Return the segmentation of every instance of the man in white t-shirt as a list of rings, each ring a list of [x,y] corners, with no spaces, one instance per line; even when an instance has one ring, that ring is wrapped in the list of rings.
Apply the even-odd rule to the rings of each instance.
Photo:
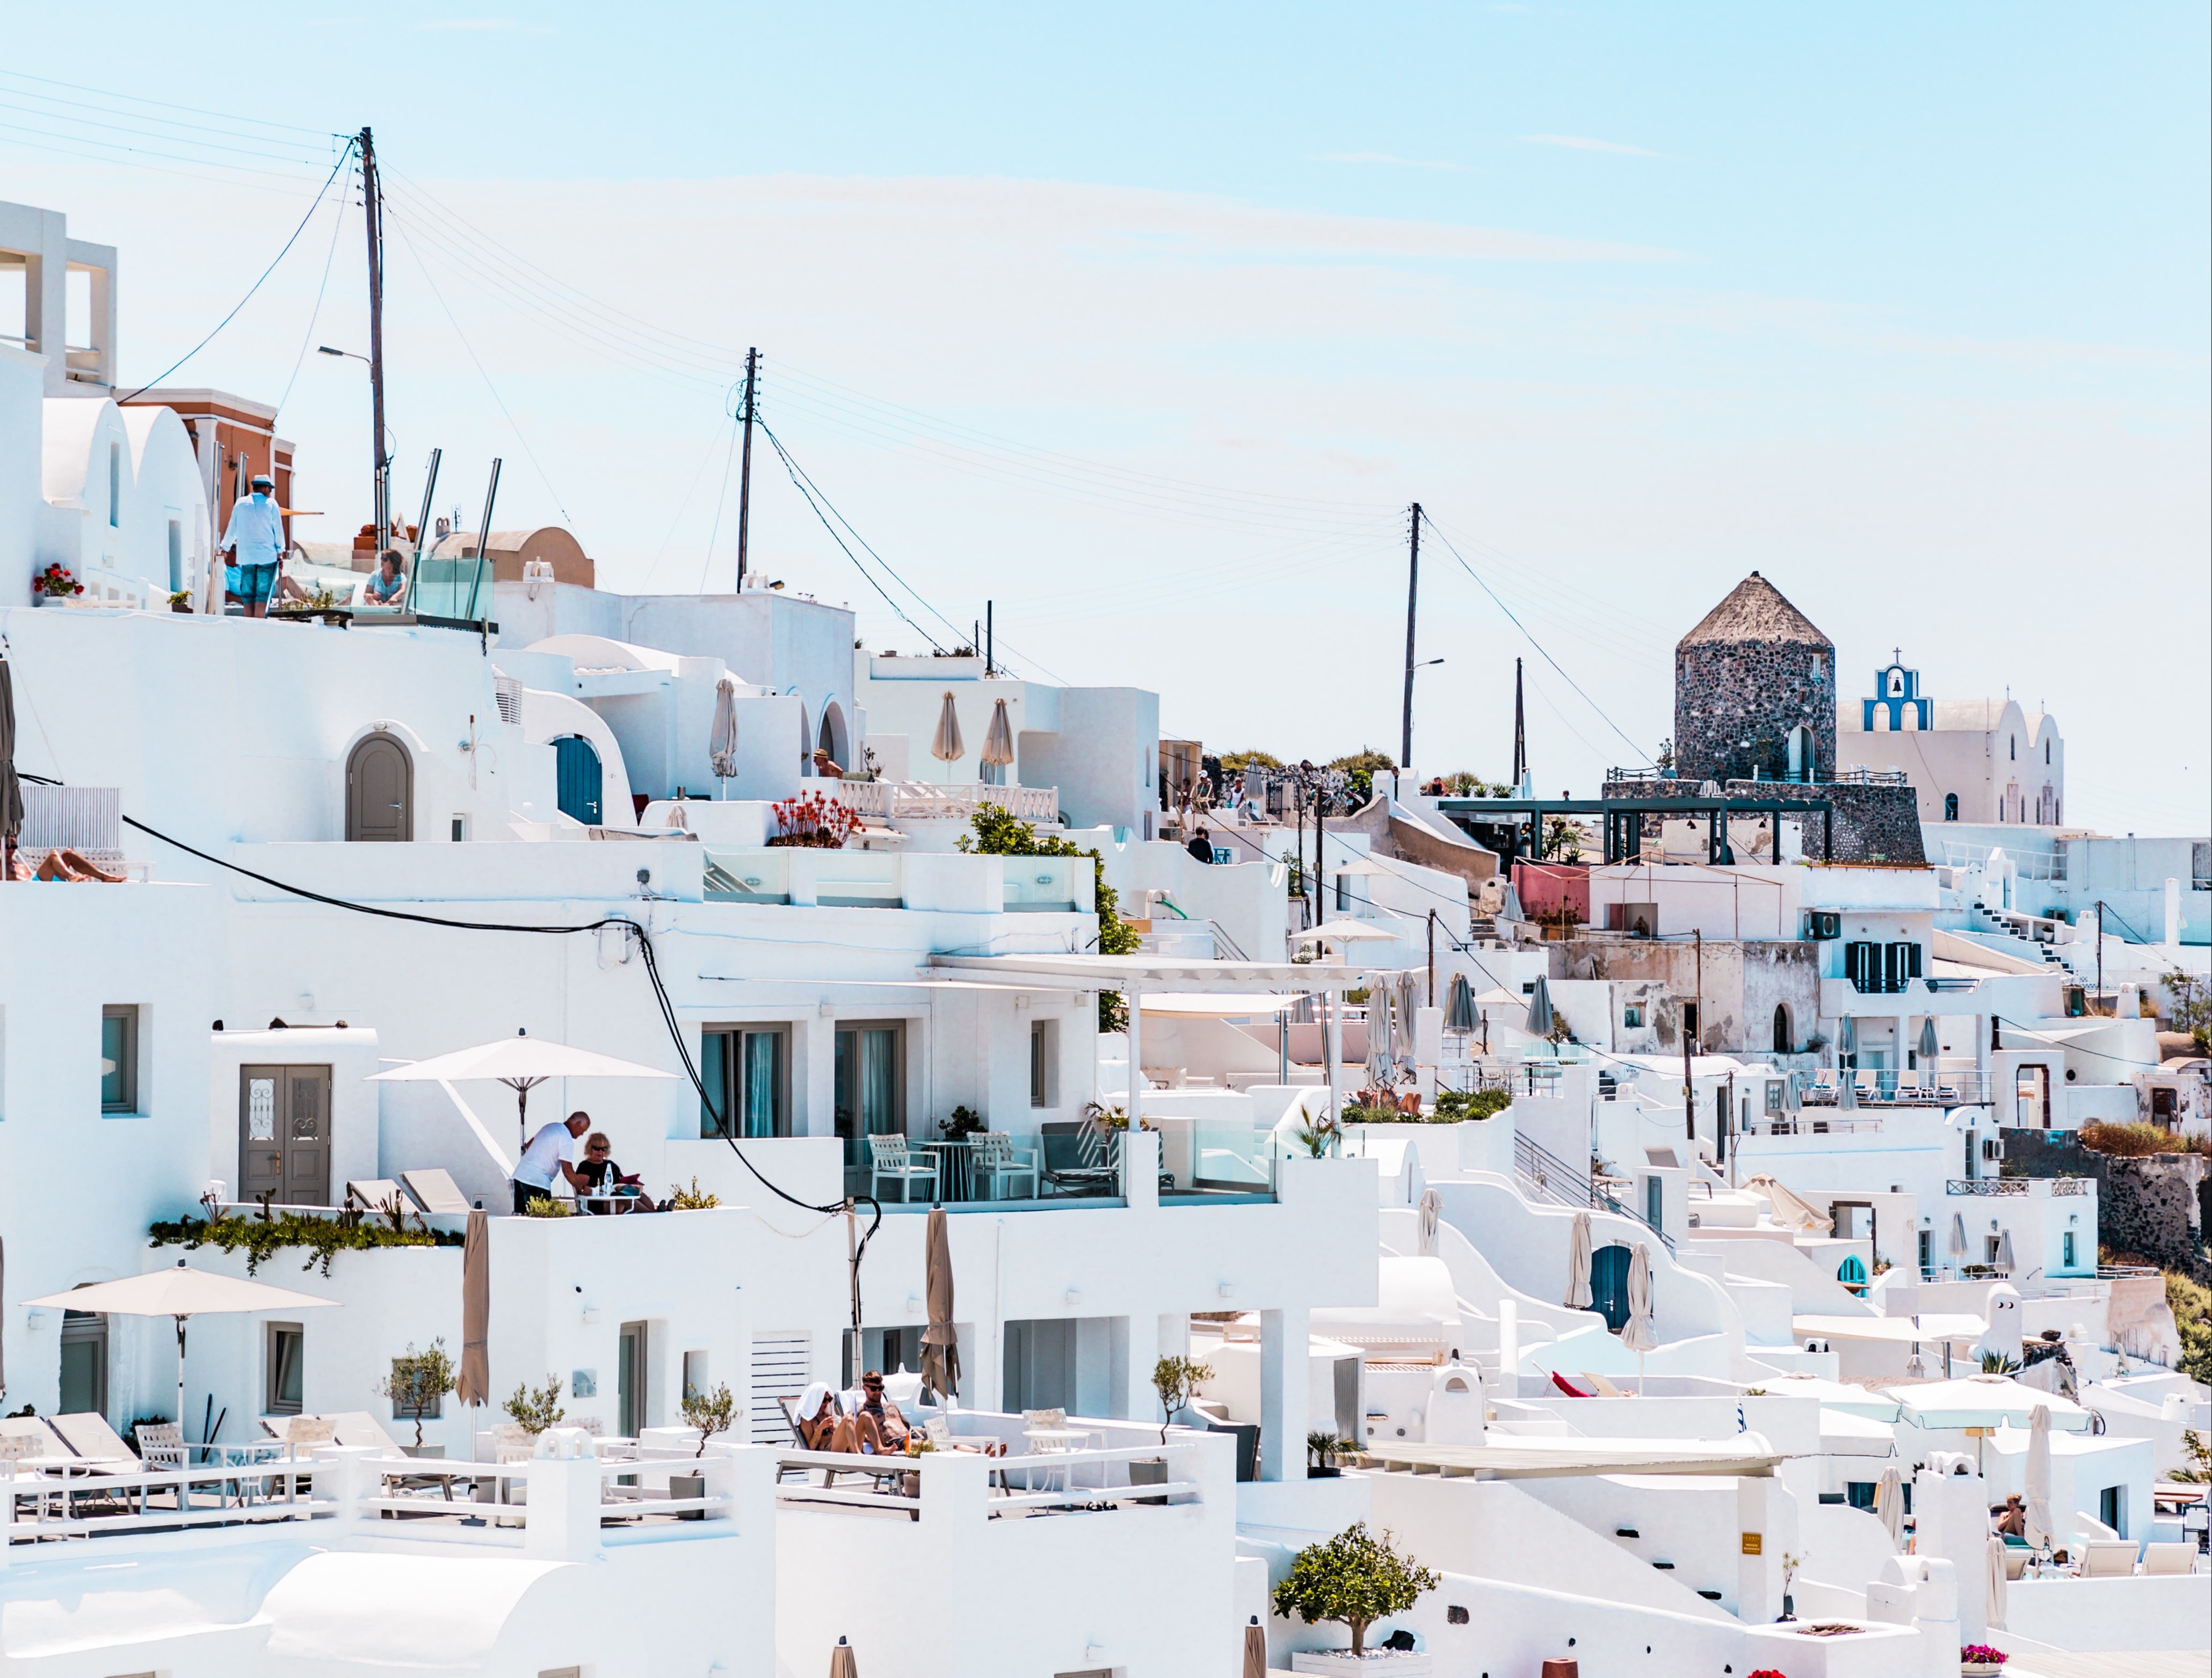
[[[590,1128],[592,1122],[587,1113],[579,1110],[562,1122],[549,1122],[532,1138],[512,1176],[514,1214],[521,1215],[529,1199],[552,1196],[557,1178],[573,1188],[578,1185],[578,1176],[568,1159],[570,1142]]]

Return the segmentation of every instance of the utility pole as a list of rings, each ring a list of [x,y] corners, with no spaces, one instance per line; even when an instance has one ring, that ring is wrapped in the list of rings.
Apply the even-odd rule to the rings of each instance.
[[[1398,766],[1401,771],[1409,769],[1412,759],[1413,689],[1415,675],[1419,543],[1423,509],[1418,502],[1411,504],[1409,527],[1409,572],[1401,755]]]
[[[757,347],[748,349],[742,404],[743,437],[738,542],[737,588],[742,593],[747,566],[749,525],[749,496],[757,360]]]
[[[984,647],[987,678],[994,675],[994,602],[987,599],[984,625]]]
[[[1695,1129],[1692,1058],[1696,1038],[1702,1036],[1702,928],[1695,931],[1696,950],[1696,999],[1690,1011],[1696,1024],[1693,1031],[1689,1019],[1685,1020],[1682,1034],[1683,1049],[1683,1088],[1686,1122],[1686,1145],[1694,1158]]]
[[[2098,1012],[2103,1012],[2102,949],[2104,941],[2105,903],[2100,898],[2096,904],[2097,916],[2097,938],[2096,983],[2098,1000]]]
[[[382,337],[383,257],[380,189],[371,128],[365,125],[358,136],[367,234],[369,307],[369,358],[373,408],[374,503],[376,533],[374,551],[380,552],[390,542],[389,461],[386,451],[386,404]]]
[[[1522,660],[1516,656],[1516,673],[1512,775],[1516,795],[1526,779],[1528,767],[1522,682]]]

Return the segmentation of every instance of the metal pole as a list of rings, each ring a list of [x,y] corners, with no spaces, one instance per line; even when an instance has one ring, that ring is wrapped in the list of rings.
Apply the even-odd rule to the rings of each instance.
[[[430,453],[416,542],[416,583],[419,583],[421,562],[430,532],[430,513],[442,452],[441,448],[434,447]]]
[[[382,331],[383,274],[380,184],[378,177],[372,130],[365,125],[358,137],[362,164],[368,263],[370,367],[373,406],[374,503],[377,533],[374,550],[380,553],[390,539],[389,463],[386,448]]]
[[[743,439],[738,544],[737,588],[742,593],[746,571],[748,550],[750,471],[755,404],[757,348],[748,348],[743,401]]]
[[[989,677],[994,674],[994,602],[987,599],[984,625],[984,647],[986,664],[985,676]]]
[[[1518,797],[1528,772],[1522,680],[1522,660],[1516,656],[1514,713],[1513,761],[1512,767],[1515,795]]]
[[[1402,708],[1401,750],[1398,768],[1402,771],[1409,768],[1412,758],[1413,709],[1415,669],[1419,546],[1422,512],[1419,502],[1411,504],[1409,531],[1409,570],[1405,666]]]
[[[479,619],[480,626],[488,625],[490,590],[483,588],[486,565],[489,564],[488,549],[490,528],[502,462],[495,456],[491,465],[476,556],[479,562],[471,581],[470,615]],[[477,611],[479,589],[483,589],[483,611]],[[488,631],[480,627],[480,635],[488,647]]]

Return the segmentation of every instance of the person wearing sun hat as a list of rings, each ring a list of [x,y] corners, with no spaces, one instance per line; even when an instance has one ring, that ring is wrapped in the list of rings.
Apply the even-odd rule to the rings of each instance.
[[[276,587],[280,559],[286,545],[281,513],[274,498],[272,479],[265,473],[257,473],[251,481],[251,493],[236,502],[218,550],[232,556],[225,572],[228,593],[240,600],[248,617],[263,617]]]

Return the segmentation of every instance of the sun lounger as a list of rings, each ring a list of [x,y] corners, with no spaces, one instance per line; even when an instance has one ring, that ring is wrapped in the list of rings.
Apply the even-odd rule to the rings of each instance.
[[[474,1207],[445,1170],[435,1168],[403,1171],[399,1176],[423,1213],[441,1215],[465,1215]]]
[[[2145,1575],[2187,1575],[2193,1572],[2197,1550],[2195,1545],[2185,1542],[2154,1542],[2147,1545],[2144,1549],[2142,1571]]]
[[[1597,1395],[1611,1398],[1628,1396],[1620,1387],[1601,1374],[1585,1371],[1578,1372],[1579,1378],[1591,1384]]]
[[[1550,1378],[1554,1387],[1565,1395],[1580,1398],[1585,1398],[1596,1395],[1595,1389],[1585,1389],[1556,1371],[1550,1371]]]
[[[404,1212],[412,1208],[397,1183],[389,1179],[379,1178],[365,1180],[349,1180],[345,1189],[345,1203],[371,1213],[394,1209]]]
[[[2133,1541],[2090,1541],[2081,1547],[2081,1576],[2085,1578],[2133,1576],[2137,1552]]]
[[[48,1418],[52,1431],[59,1436],[72,1454],[82,1457],[111,1459],[127,1470],[135,1470],[140,1464],[138,1454],[110,1426],[104,1416],[97,1413],[77,1413]]]

